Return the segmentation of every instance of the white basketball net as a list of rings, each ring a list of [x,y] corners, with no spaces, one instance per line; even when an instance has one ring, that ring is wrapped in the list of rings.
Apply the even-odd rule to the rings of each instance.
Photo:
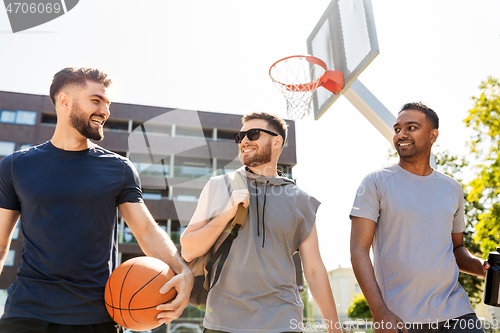
[[[286,100],[287,106],[287,115],[293,120],[301,119],[311,112],[313,95],[317,88],[320,82],[319,78],[323,75],[325,71],[321,66],[309,63],[305,57],[293,57],[277,62],[270,70],[270,75],[277,88],[282,92]],[[313,78],[318,78],[317,81]]]

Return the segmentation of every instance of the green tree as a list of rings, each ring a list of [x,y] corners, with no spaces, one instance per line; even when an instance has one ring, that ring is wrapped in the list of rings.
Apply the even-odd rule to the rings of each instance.
[[[464,120],[467,127],[473,128],[474,133],[470,148],[477,161],[474,167],[477,175],[470,183],[470,191],[468,195],[468,200],[482,209],[481,213],[477,215],[476,233],[474,237],[475,242],[480,245],[483,258],[487,258],[488,252],[494,251],[500,243],[500,157],[499,150],[500,128],[500,84],[498,80],[489,76],[487,81],[483,81],[479,87],[481,91],[479,97],[473,96],[474,106],[469,112],[469,116]]]
[[[468,165],[465,159],[454,156],[446,152],[441,152],[435,153],[436,163],[441,170],[440,171],[452,177],[461,184],[464,192],[464,211],[466,227],[463,233],[464,237],[464,245],[472,255],[481,257],[481,250],[479,245],[474,239],[476,232],[475,226],[477,225],[479,217],[483,211],[483,206],[478,202],[471,202],[467,200],[469,193],[469,189],[464,184],[460,176],[462,172]],[[476,276],[460,272],[458,280],[467,293],[473,306],[481,301],[482,285],[483,279]]]
[[[312,304],[309,300],[308,295],[308,286],[304,277],[303,278],[303,289],[300,293],[300,296],[304,306],[303,309],[303,318],[306,319],[310,319],[311,316],[312,318]]]
[[[348,309],[347,314],[349,318],[354,319],[363,319],[372,318],[372,315],[367,302],[365,298],[362,294],[356,294],[353,299]]]

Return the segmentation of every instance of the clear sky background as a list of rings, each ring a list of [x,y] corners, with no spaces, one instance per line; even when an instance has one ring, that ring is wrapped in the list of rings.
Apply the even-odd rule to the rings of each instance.
[[[5,11],[0,7],[0,90],[41,94],[47,94],[53,74],[64,67],[99,67],[109,74],[114,82],[109,92],[112,101],[196,110],[243,114],[253,111],[266,111],[285,117],[285,101],[268,76],[269,65],[286,56],[307,53],[306,41],[330,0],[184,0],[155,0],[141,1],[119,0],[82,0],[74,9],[58,19],[27,31],[13,34]],[[471,97],[479,94],[478,85],[489,76],[500,78],[500,0],[372,0],[380,54],[358,78],[394,115],[406,101],[423,101],[440,115],[439,149],[469,157],[469,150],[466,144],[472,133],[465,128],[463,121],[473,104]],[[344,97],[340,98],[318,122],[311,117],[296,122],[298,165],[293,169],[298,185],[321,201],[317,221],[322,256],[328,269],[349,266],[350,210],[358,184],[368,172],[390,164],[388,157],[391,146]]]

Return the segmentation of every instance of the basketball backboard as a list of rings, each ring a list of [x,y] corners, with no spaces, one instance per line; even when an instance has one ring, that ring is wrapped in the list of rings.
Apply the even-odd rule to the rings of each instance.
[[[344,76],[344,86],[339,94],[334,94],[325,89],[317,89],[313,98],[314,117],[317,121],[323,114],[335,101],[338,97],[346,91],[361,73],[379,53],[378,45],[371,0],[333,0],[328,7],[307,40],[308,53],[324,61],[330,70],[342,71]]]

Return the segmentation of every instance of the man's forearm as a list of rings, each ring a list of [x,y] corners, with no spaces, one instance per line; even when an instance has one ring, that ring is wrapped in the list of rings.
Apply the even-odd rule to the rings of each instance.
[[[329,332],[342,332],[341,326],[338,315],[334,299],[329,282],[327,273],[323,266],[321,269],[311,274],[306,274],[306,280],[312,295],[321,313],[324,320],[328,322],[327,327]]]
[[[185,230],[180,239],[183,257],[189,262],[195,258],[203,255],[208,252],[225,229],[229,221],[234,217],[236,210],[227,210],[208,222],[199,222],[201,226],[191,225]]]
[[[466,273],[478,276],[485,276],[484,272],[483,267],[484,260],[471,255],[469,251],[463,246],[459,246],[454,249],[454,253],[459,270]]]
[[[368,252],[361,250],[351,251],[351,261],[354,273],[361,289],[369,305],[373,315],[379,310],[383,310],[387,309],[382,297],[379,287],[376,281],[372,263],[369,256]]]
[[[146,255],[160,259],[167,263],[174,273],[178,274],[183,270],[188,268],[185,262],[181,257],[177,248],[166,232],[158,226],[154,225],[149,232],[145,234],[142,238],[137,238],[139,244],[141,248]]]
[[[372,263],[369,254],[375,232],[376,222],[366,219],[356,217],[352,217],[351,244],[350,248],[351,256],[351,261],[354,273],[372,313],[374,322],[386,326],[381,326],[380,329],[375,329],[375,332],[394,333],[398,332],[398,328],[407,333],[408,331],[404,326],[403,321],[393,312],[386,306],[376,279]]]
[[[10,210],[0,208],[0,275],[2,271],[9,251],[13,232],[16,224],[20,215],[20,211]]]

